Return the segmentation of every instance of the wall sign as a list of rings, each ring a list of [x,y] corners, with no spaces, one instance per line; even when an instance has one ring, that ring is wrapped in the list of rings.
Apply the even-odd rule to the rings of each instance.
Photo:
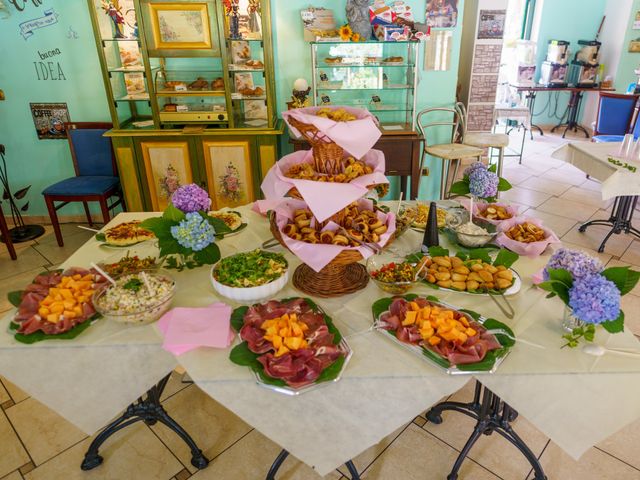
[[[477,39],[502,39],[504,34],[504,30],[506,18],[506,10],[480,10],[479,17],[479,21]]]
[[[65,139],[67,136],[64,123],[70,121],[68,109],[66,103],[30,103],[30,107],[36,130],[39,139]]]
[[[25,40],[34,35],[34,31],[38,29],[44,28],[56,24],[58,21],[58,15],[53,9],[49,9],[44,11],[44,16],[36,18],[20,23],[19,28],[21,34]]]
[[[59,48],[53,48],[44,52],[36,51],[40,60],[33,62],[36,72],[38,80],[51,80],[55,81],[66,80],[66,77],[59,61],[50,60],[54,57],[62,54]]]

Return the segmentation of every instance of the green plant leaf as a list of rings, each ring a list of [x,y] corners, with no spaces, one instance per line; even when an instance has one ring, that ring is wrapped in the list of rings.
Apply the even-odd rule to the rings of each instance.
[[[421,252],[416,252],[406,256],[406,261],[410,263],[415,263],[417,264],[425,255]]]
[[[457,195],[462,196],[470,194],[468,179],[466,181],[464,180],[454,182],[451,186],[449,193],[451,195]]]
[[[140,223],[140,227],[151,231],[158,236],[158,233],[162,233],[163,231],[167,230],[167,226],[172,226],[177,222],[172,222],[162,217],[152,217],[144,220]]]
[[[557,295],[567,306],[569,302],[569,287],[567,287],[565,283],[555,280],[550,280],[545,282],[541,282],[538,287],[546,291],[552,292],[550,297],[548,294],[547,298]]]
[[[609,321],[601,323],[601,324],[606,331],[612,334],[619,333],[624,331],[624,320],[625,316],[623,311],[621,309],[619,316],[614,320]]]
[[[217,262],[220,258],[220,251],[218,247],[214,242],[205,248],[199,251],[194,252],[193,256],[194,260],[202,265],[211,265]]]
[[[233,310],[232,315],[231,313],[230,323],[232,327],[235,331],[239,333],[241,329],[244,324],[244,317],[249,307],[247,306],[242,306]]]
[[[602,273],[603,276],[614,283],[619,290],[621,295],[624,295],[630,292],[636,285],[640,277],[640,272],[632,270],[627,266],[622,267],[612,267],[605,269]]]
[[[9,292],[7,296],[9,303],[15,307],[19,307],[20,304],[22,300],[23,291],[11,291],[13,292]]]
[[[498,253],[493,263],[494,266],[504,266],[505,268],[509,268],[520,258],[518,254],[510,251],[506,249],[502,248]]]
[[[477,248],[475,249],[469,250],[468,255],[469,255],[469,259],[479,259],[486,263],[491,264],[491,258],[489,254],[489,250],[487,249],[481,248]]]
[[[232,362],[242,366],[248,366],[254,368],[263,367],[257,359],[259,355],[255,353],[250,350],[246,341],[244,341],[232,349],[229,357]]]
[[[498,191],[502,191],[500,192],[511,190],[512,186],[509,181],[502,177],[500,177],[499,180],[498,187]]]
[[[547,269],[549,276],[549,280],[554,281],[561,282],[569,288],[573,285],[573,278],[570,272],[564,269]]]
[[[232,231],[223,220],[216,218],[210,216],[205,214],[204,217],[208,222],[214,229],[216,234],[222,234],[229,233]]]
[[[15,333],[14,337],[16,341],[25,344],[31,344],[48,340],[70,340],[75,338],[87,329],[89,326],[102,317],[102,315],[96,313],[89,319],[84,322],[77,325],[65,333],[52,335],[46,334],[41,331],[37,331],[31,334],[27,335],[19,333]]]
[[[340,373],[343,367],[345,360],[345,356],[340,356],[335,362],[323,370],[319,376],[314,383],[320,383],[329,381],[333,381]]]
[[[184,253],[182,254],[188,255],[187,250],[191,252],[191,249],[186,249],[179,244],[174,238],[170,240],[159,240],[158,244],[160,249],[159,256],[167,256],[175,254],[179,254]]]
[[[429,255],[430,257],[441,256],[449,256],[449,250],[443,247],[439,246],[432,246],[428,248]]]
[[[181,221],[186,217],[185,213],[178,209],[173,204],[169,203],[169,204],[163,213],[162,218],[166,220],[171,221],[175,223],[179,223]]]
[[[102,242],[106,242],[106,235],[103,233],[96,233],[94,237],[97,241]]]
[[[494,163],[494,164],[489,165],[487,169],[489,172],[496,173],[497,171],[497,164]]]

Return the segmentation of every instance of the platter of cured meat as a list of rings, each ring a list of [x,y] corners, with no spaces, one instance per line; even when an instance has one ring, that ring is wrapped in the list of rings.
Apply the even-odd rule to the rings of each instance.
[[[102,276],[93,271],[74,267],[64,271],[60,270],[40,273],[24,290],[9,293],[9,301],[17,307],[17,311],[8,328],[17,341],[28,344],[50,339],[73,339],[87,328],[99,316],[94,307],[92,299],[93,293],[104,285],[106,281]]]
[[[296,395],[339,380],[351,356],[351,349],[330,318],[321,308],[310,299],[295,297],[281,300],[271,300],[265,303],[239,307],[232,312],[231,325],[239,334],[241,343],[233,348],[230,354],[231,362],[251,368],[259,385],[285,394]]]
[[[373,304],[374,328],[407,349],[451,374],[493,373],[508,354],[511,347],[515,344],[513,332],[503,323],[491,318],[485,318],[473,311],[461,309],[439,301],[436,297],[422,297],[412,293],[401,297],[385,298],[380,299]]]

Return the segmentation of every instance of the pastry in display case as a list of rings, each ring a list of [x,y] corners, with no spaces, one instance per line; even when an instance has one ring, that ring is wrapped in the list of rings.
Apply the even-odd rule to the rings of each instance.
[[[383,130],[409,131],[414,129],[415,91],[417,84],[417,68],[416,64],[419,42],[410,41],[366,42],[311,42],[312,64],[313,71],[312,94],[314,105],[345,105],[368,109],[376,116]]]

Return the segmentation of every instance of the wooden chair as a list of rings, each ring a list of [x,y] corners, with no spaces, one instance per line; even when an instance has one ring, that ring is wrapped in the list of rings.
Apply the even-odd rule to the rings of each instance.
[[[117,172],[114,154],[110,139],[103,136],[106,131],[113,127],[111,123],[90,122],[74,122],[65,124],[76,176],[58,182],[46,188],[43,193],[59,247],[64,245],[56,211],[71,202],[82,202],[89,224],[93,225],[88,202],[97,201],[100,205],[104,224],[110,220],[110,210],[122,203],[122,196],[120,182]],[[117,200],[109,206],[108,201],[112,196],[118,196]],[[56,206],[54,202],[63,202]]]
[[[2,236],[2,240],[5,244],[9,253],[11,259],[16,261],[17,256],[15,248],[13,244],[11,236],[0,204],[0,232]]]
[[[458,171],[461,158],[476,157],[480,160],[484,150],[459,143],[464,133],[464,127],[461,115],[457,109],[440,107],[425,109],[418,113],[416,121],[419,130],[424,139],[424,148],[419,172],[423,170],[425,157],[429,155],[442,159],[442,168],[440,186],[440,199],[448,198],[447,189],[450,166],[453,162],[454,167],[452,181],[455,181]],[[439,126],[451,128],[451,136],[449,143],[429,144],[428,130]],[[427,122],[426,118],[432,116],[437,116],[436,120]]]

